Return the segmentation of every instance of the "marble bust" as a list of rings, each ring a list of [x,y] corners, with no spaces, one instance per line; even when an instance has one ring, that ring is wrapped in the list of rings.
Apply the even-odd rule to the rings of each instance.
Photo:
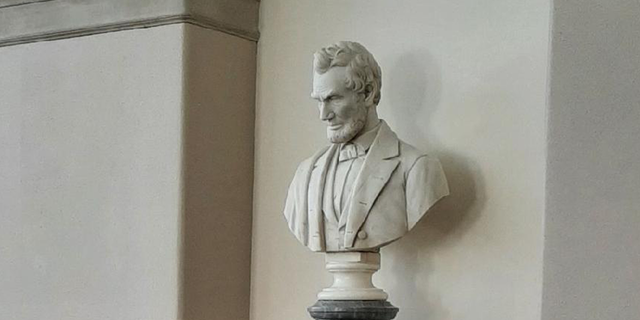
[[[326,124],[327,137],[331,144],[321,149],[300,164],[289,187],[284,212],[289,228],[299,241],[314,252],[344,252],[348,251],[377,252],[382,247],[400,238],[411,230],[432,205],[449,193],[448,184],[439,160],[398,139],[386,122],[378,117],[377,106],[381,98],[381,69],[371,53],[359,43],[343,41],[321,49],[314,54],[312,99],[317,100],[320,119]]]

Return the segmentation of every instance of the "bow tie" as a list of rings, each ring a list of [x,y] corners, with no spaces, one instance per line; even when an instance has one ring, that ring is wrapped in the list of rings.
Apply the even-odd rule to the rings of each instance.
[[[366,152],[363,148],[358,145],[357,145],[350,143],[343,146],[339,154],[339,160],[340,162],[358,158],[358,157],[365,156]]]

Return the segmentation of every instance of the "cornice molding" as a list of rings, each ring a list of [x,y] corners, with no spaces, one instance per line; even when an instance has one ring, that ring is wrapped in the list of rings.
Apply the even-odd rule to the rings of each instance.
[[[19,6],[26,5],[43,2],[56,1],[54,0],[1,0],[0,3],[0,9]]]
[[[0,0],[0,47],[86,36],[104,33],[182,23],[190,24],[225,33],[252,41],[258,41],[257,18],[258,2],[254,0],[218,0],[227,11],[233,1],[240,3],[237,9],[228,13],[210,5],[204,9],[200,6],[192,6],[190,2],[199,2],[195,0],[189,1],[176,0],[168,5],[156,5],[133,5],[125,0],[109,0],[113,2],[122,2],[122,6],[100,11],[100,3],[96,0],[92,1],[86,0],[79,9],[77,2],[62,0]],[[78,19],[62,19],[73,13]],[[139,11],[143,17],[135,17],[135,8]],[[88,15],[96,13],[96,22]],[[201,12],[188,12],[196,11],[190,7],[196,7]],[[209,4],[217,2],[209,0]],[[246,11],[238,14],[240,10]],[[172,11],[178,12],[165,14]]]

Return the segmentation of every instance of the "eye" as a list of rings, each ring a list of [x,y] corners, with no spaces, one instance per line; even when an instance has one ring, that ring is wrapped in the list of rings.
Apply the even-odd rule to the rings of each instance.
[[[326,101],[330,102],[331,101],[339,100],[341,97],[338,95],[331,95],[326,98]]]

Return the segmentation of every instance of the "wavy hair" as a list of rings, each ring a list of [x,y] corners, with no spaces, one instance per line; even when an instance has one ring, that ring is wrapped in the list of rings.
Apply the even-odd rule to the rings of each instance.
[[[342,41],[321,49],[314,54],[314,70],[319,74],[323,74],[333,67],[346,67],[346,84],[348,88],[359,94],[372,97],[374,105],[378,105],[381,95],[381,69],[371,53],[363,46],[356,42],[346,41]]]

